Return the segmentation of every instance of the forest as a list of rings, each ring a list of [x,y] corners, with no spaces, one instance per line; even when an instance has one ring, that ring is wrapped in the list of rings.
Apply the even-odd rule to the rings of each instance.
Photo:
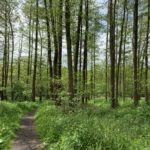
[[[0,150],[150,150],[150,62],[149,58],[150,54],[150,0],[0,0]]]

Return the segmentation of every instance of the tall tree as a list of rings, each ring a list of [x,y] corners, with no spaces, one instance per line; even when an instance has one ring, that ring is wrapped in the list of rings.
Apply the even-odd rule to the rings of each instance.
[[[52,60],[52,56],[51,52],[52,54],[51,45],[51,39],[50,26],[50,22],[48,10],[47,4],[47,0],[44,0],[45,12],[46,25],[47,29],[47,40],[48,46],[47,44],[48,52],[48,63],[49,69],[50,83],[50,89],[51,93],[53,93],[53,89],[52,82],[53,75]]]
[[[37,66],[37,59],[38,45],[38,33],[39,19],[39,9],[38,11],[39,4],[38,0],[36,0],[36,34],[35,45],[35,49],[34,64],[33,76],[32,87],[32,100],[35,101],[36,91],[36,80]]]
[[[137,57],[138,53],[137,55],[138,43],[138,5],[139,1],[138,0],[134,0],[134,14],[133,29],[133,64],[134,68],[133,77],[134,86],[133,90],[134,90],[133,92],[134,104],[136,107],[139,103],[138,92],[138,70]]]
[[[115,7],[114,9],[115,3],[114,5],[113,0],[110,0],[109,8],[110,24],[110,39],[109,37],[110,43],[110,57],[111,69],[110,73],[111,81],[111,97],[112,105],[111,103],[112,108],[115,108],[116,106],[115,91],[115,61],[116,63],[115,56],[115,12],[114,14],[115,10],[114,12]]]
[[[49,66],[48,64],[49,68],[50,80],[50,88],[51,94],[53,89],[52,84],[53,72],[52,65],[52,61],[51,50],[52,52],[51,47],[51,40],[50,27],[50,23],[48,11],[47,0],[44,0],[45,11],[46,15],[45,13],[46,17],[45,15],[46,22],[47,32],[47,40],[48,46],[47,44],[48,52],[48,62]]]
[[[18,59],[18,72],[17,77],[18,81],[20,81],[21,67],[21,60],[22,54],[23,40],[23,34],[22,36],[19,44],[19,48]]]
[[[70,21],[71,23],[70,16],[70,0],[65,0],[65,15],[66,31],[66,37],[67,47],[67,51],[68,67],[68,76],[69,84],[68,82],[69,97],[69,105],[72,106],[73,104],[74,93],[73,80],[73,74],[72,59],[72,47],[71,40],[70,25]]]
[[[14,71],[13,67],[14,61],[14,47],[15,49],[14,42],[14,32],[12,22],[10,16],[9,17],[9,21],[11,33],[12,41],[12,46],[11,59],[11,72],[10,76],[11,88],[11,100],[14,100],[13,91],[13,75]]]
[[[148,86],[148,53],[149,39],[150,25],[150,0],[148,0],[148,10],[147,25],[146,40],[145,53],[144,51],[145,59],[145,99],[146,103],[149,103],[149,99]]]
[[[63,0],[59,0],[59,17],[58,32],[58,76],[60,80],[62,73],[61,74],[62,65],[62,36],[63,32],[62,34],[63,30],[63,25],[62,27],[63,19],[62,21],[63,17]]]
[[[123,40],[124,26],[125,22],[126,8],[127,4],[127,0],[124,0],[124,1],[123,16],[121,26],[120,40],[119,47],[119,52],[118,61],[116,75],[116,99],[118,99],[118,94],[119,82],[120,68],[122,57],[122,52]]]
[[[89,24],[89,0],[86,0],[85,3],[85,15],[86,13],[85,19],[85,23],[86,21],[85,26],[85,32],[84,47],[84,52],[83,56],[84,54],[83,65],[83,90],[82,103],[83,105],[86,101],[87,103],[87,98],[86,93],[87,95],[86,91],[87,93],[87,61],[88,55],[87,57],[88,51],[88,38]]]
[[[29,22],[29,26],[28,24],[29,30],[29,34],[28,32],[29,36],[29,45],[28,50],[29,48],[28,54],[28,58],[27,71],[27,85],[29,82],[30,73],[31,61],[31,32],[32,18],[32,2],[30,5],[30,9]]]
[[[76,36],[76,44],[75,48],[74,61],[74,79],[75,93],[77,90],[77,77],[78,65],[79,51],[80,37],[81,33],[80,35],[81,30],[82,18],[83,0],[81,0],[79,6],[78,21],[77,29]]]

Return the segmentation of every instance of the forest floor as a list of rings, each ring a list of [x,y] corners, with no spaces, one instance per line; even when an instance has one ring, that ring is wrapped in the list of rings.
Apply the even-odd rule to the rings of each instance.
[[[35,112],[32,111],[32,112],[27,113],[23,118],[21,122],[20,127],[18,130],[16,137],[16,138],[13,143],[12,146],[11,150],[37,150],[41,149],[40,146],[40,141],[37,134],[36,135],[34,120],[34,116]]]

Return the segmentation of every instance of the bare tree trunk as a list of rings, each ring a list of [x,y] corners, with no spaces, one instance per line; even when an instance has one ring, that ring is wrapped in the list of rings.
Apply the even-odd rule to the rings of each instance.
[[[23,38],[23,34],[20,42],[19,48],[18,61],[18,72],[17,77],[18,81],[20,81],[20,77],[21,69],[21,64],[22,50]]]
[[[83,89],[82,104],[83,104],[87,102],[87,94],[86,96],[87,92],[87,56],[88,50],[87,48],[88,44],[87,46],[88,42],[88,36],[89,24],[88,20],[89,22],[89,4],[88,0],[86,0],[85,3],[85,10],[86,14],[85,19],[86,22],[85,25],[86,23],[85,28],[85,32],[84,47],[84,52],[83,57],[84,55],[83,64]]]
[[[105,59],[106,65],[105,63],[106,66],[105,71],[106,85],[106,91],[105,96],[107,102],[108,99],[108,42],[109,38],[108,40],[109,36],[109,30],[108,32],[109,28],[108,23],[107,21],[107,31],[106,42],[106,46]]]
[[[67,50],[68,66],[68,76],[69,82],[68,86],[69,94],[69,105],[72,106],[73,104],[74,93],[73,82],[73,75],[72,60],[72,50],[71,41],[70,26],[70,0],[65,0],[65,13],[66,29],[66,36],[67,46]]]
[[[149,103],[149,99],[148,86],[148,52],[149,38],[149,34],[150,30],[149,32],[150,28],[150,0],[148,0],[148,16],[147,20],[148,18],[147,27],[146,41],[145,54],[145,99],[146,103]]]
[[[79,47],[80,45],[79,50],[79,77],[78,81],[79,85],[78,83],[79,87],[79,91],[80,93],[79,92],[81,98],[82,93],[81,90],[82,92],[82,86],[81,88],[82,84],[82,43],[83,45],[82,38],[82,24],[81,26],[80,39],[80,43]]]
[[[38,30],[39,22],[38,15],[39,17],[38,10],[38,4],[39,6],[38,0],[36,0],[36,35],[35,46],[35,50],[34,65],[33,75],[32,88],[32,100],[35,101],[36,93],[36,79],[37,65],[37,58],[38,44]]]
[[[45,17],[46,21],[47,31],[47,35],[48,49],[48,59],[49,67],[50,81],[50,89],[51,93],[53,93],[53,89],[52,82],[53,74],[52,63],[51,48],[51,41],[50,26],[50,22],[48,12],[47,4],[47,0],[44,0],[45,9],[46,15],[46,19]]]
[[[2,86],[3,90],[2,88],[2,94],[1,99],[3,100],[7,98],[6,93],[6,81],[7,67],[7,51],[8,47],[6,46],[8,46],[7,41],[8,43],[7,39],[8,35],[8,28],[7,17],[8,19],[7,12],[7,5],[5,1],[5,26],[4,41],[4,48],[3,57],[3,61],[2,76]]]
[[[13,87],[13,69],[14,55],[14,33],[13,28],[10,17],[9,20],[11,32],[12,41],[12,45],[11,58],[11,72],[10,77],[11,91],[11,100],[13,101],[14,100]]]
[[[74,80],[75,94],[77,91],[77,79],[78,65],[79,50],[80,38],[81,27],[82,21],[82,11],[83,7],[82,9],[83,5],[82,7],[83,3],[83,0],[81,0],[80,3],[79,7],[78,22],[76,36],[76,44],[75,48],[74,61]]]
[[[59,11],[60,9],[59,16],[59,21],[58,36],[58,44],[59,48],[58,53],[58,75],[59,79],[61,79],[62,73],[61,74],[62,62],[62,33],[63,35],[62,30],[63,30],[62,25],[63,21],[62,23],[63,15],[62,17],[63,9],[63,0],[60,0],[59,3]]]
[[[124,0],[124,9],[122,21],[121,28],[120,42],[119,47],[119,54],[117,67],[116,78],[116,99],[118,102],[118,95],[119,81],[120,68],[122,57],[121,58],[122,54],[122,48],[123,38],[124,28],[125,18],[126,10],[127,0]]]
[[[32,4],[30,4],[30,12],[29,23],[28,27],[29,25],[29,45],[28,58],[27,71],[27,85],[29,82],[30,74],[31,60],[31,29],[32,19],[31,21],[32,17],[32,9],[31,11],[32,7]]]
[[[126,65],[126,49],[127,35],[128,21],[128,12],[127,10],[126,18],[126,22],[125,31],[124,42],[123,55],[123,99],[125,102],[125,98],[126,86],[126,71],[125,73]]]
[[[40,59],[40,68],[39,66],[40,70],[40,95],[39,100],[42,101],[42,94],[43,96],[42,92],[43,93],[42,89],[43,89],[42,77],[43,73],[42,74],[43,69],[42,71],[43,62],[42,64],[43,50],[43,43],[42,34],[43,33],[39,32],[40,36],[40,38],[41,44],[40,42],[41,46]]]
[[[134,89],[133,96],[134,100],[134,104],[136,107],[139,103],[138,94],[138,71],[137,56],[138,40],[138,0],[134,0],[135,4],[134,2],[134,16],[133,31],[133,58],[134,74],[134,79],[133,77],[134,83],[134,87],[133,91]]]
[[[115,96],[115,61],[116,63],[115,56],[115,16],[114,9],[115,9],[114,7],[113,0],[110,0],[109,12],[110,16],[110,40],[109,38],[110,42],[110,55],[111,69],[110,73],[111,77],[111,97],[112,105],[111,103],[112,108],[115,108],[117,106]]]
[[[53,12],[53,0],[49,0],[50,7],[50,11],[51,23],[53,36],[54,42],[55,51],[54,56],[54,62],[53,73],[54,79],[57,79],[58,75],[58,39],[56,29],[56,25]]]

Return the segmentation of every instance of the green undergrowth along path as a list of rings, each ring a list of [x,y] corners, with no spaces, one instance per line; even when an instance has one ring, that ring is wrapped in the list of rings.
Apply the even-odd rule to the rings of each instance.
[[[36,109],[38,105],[37,103],[27,102],[20,102],[14,103],[6,102],[2,101],[4,102],[0,102],[0,150],[8,150],[12,139],[15,137],[15,133],[18,128],[19,128],[19,124],[21,119],[26,112],[31,111],[34,109]]]
[[[101,107],[92,106],[88,106],[84,109],[78,108],[73,112],[71,111],[67,111],[59,107],[55,107],[54,105],[50,104],[43,104],[39,109],[36,115],[36,120],[37,130],[43,142],[48,150],[131,150],[135,149],[140,150],[148,150],[150,146],[150,107],[143,104],[137,108],[129,107],[127,103],[115,110],[109,108],[105,102],[101,102]]]

